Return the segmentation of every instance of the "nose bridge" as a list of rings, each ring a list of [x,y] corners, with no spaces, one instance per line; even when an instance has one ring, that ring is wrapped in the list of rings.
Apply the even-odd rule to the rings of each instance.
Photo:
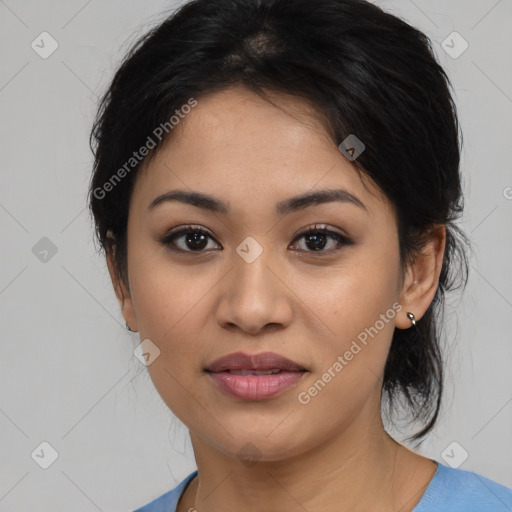
[[[265,249],[255,238],[249,236],[241,242],[235,251],[233,264],[234,268],[234,290],[231,292],[238,296],[239,301],[243,302],[250,298],[256,303],[260,301],[262,306],[264,302],[271,301],[274,291],[273,276],[268,267],[272,266],[271,250],[266,245]]]
[[[278,266],[271,249],[265,248],[254,237],[247,237],[238,246],[232,256],[232,270],[224,288],[222,298],[217,315],[218,321],[224,325],[233,324],[248,332],[256,332],[269,323],[286,325],[291,319],[291,308],[286,296],[285,292],[274,274],[278,274],[277,269],[272,268]]]

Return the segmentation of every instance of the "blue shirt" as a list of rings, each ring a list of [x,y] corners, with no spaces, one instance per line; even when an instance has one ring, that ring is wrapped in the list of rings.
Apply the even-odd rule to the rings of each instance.
[[[460,469],[455,469],[437,462],[438,467],[420,501],[413,510],[413,512],[512,512],[512,490],[506,487],[473,472]],[[133,512],[176,512],[176,506],[182,493],[188,484],[197,474],[197,469],[174,488],[148,504]]]

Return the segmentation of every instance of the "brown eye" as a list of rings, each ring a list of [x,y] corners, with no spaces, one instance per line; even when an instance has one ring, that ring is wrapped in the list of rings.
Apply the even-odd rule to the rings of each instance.
[[[186,226],[172,231],[164,236],[160,241],[164,245],[175,251],[190,252],[205,252],[206,249],[211,249],[216,247],[208,247],[209,240],[213,240],[213,237],[206,231],[200,228],[192,226]]]
[[[303,247],[298,249],[298,250],[307,252],[330,253],[340,249],[342,246],[353,245],[354,243],[345,236],[337,232],[330,230],[325,227],[315,227],[315,228],[304,231],[297,236],[295,240],[304,239]]]

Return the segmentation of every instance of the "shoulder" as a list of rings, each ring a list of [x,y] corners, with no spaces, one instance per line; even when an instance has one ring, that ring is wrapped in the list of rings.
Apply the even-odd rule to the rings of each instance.
[[[186,487],[197,474],[197,470],[188,476],[174,488],[147,504],[135,510],[134,512],[175,512],[177,504],[181,495]]]
[[[512,512],[512,489],[500,484],[472,471],[457,469],[438,463],[438,468],[425,493],[413,512]]]

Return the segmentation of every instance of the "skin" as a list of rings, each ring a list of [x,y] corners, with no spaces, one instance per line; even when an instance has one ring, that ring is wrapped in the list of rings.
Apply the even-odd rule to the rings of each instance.
[[[201,512],[226,510],[389,511],[407,512],[413,509],[436,471],[436,463],[397,443],[385,432],[380,415],[381,381],[394,329],[411,329],[408,310],[420,321],[436,293],[445,243],[444,225],[433,228],[425,248],[405,270],[400,267],[396,214],[393,206],[373,183],[359,177],[351,162],[342,155],[308,105],[299,99],[275,92],[271,96],[276,106],[240,86],[198,98],[198,104],[174,130],[167,142],[138,175],[130,205],[128,225],[128,286],[116,278],[113,254],[108,254],[108,267],[126,321],[144,340],[149,338],[162,352],[147,369],[163,401],[189,428],[199,474],[187,488],[177,508],[181,512],[194,508]],[[231,398],[215,387],[203,369],[218,357],[237,351],[252,352],[276,351],[308,369],[299,385],[269,400],[247,402]],[[309,389],[365,329],[373,325],[395,303],[403,307],[368,343],[306,406],[298,402],[298,394]],[[280,217],[274,211],[276,203],[301,194],[325,189],[345,189],[362,201],[365,209],[347,201],[318,204]],[[163,203],[149,211],[148,207],[157,196],[176,189],[207,193],[229,204],[229,214],[215,213],[176,201]],[[184,236],[174,241],[186,252],[174,252],[160,241],[168,230],[190,223],[212,234],[202,254],[192,251]],[[317,253],[305,237],[296,237],[304,229],[319,225],[346,235],[355,244],[343,245],[328,237],[324,248]],[[247,263],[235,250],[248,235],[254,238],[264,251],[253,263]],[[256,464],[245,464],[237,454],[249,442],[257,448],[260,458]]]

